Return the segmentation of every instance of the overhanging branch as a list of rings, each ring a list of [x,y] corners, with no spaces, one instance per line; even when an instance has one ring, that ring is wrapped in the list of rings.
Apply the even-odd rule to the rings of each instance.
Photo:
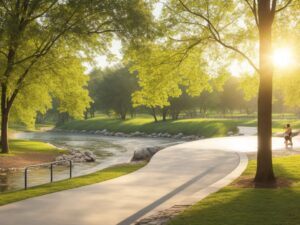
[[[196,12],[192,10],[181,0],[179,0],[180,4],[183,6],[186,11],[194,15],[199,17],[205,21],[206,21],[207,25],[206,27],[211,34],[212,35],[212,39],[224,47],[233,51],[237,53],[243,57],[253,68],[257,73],[261,73],[259,69],[251,59],[250,57],[249,57],[243,52],[236,47],[230,45],[224,42],[221,37],[220,33],[216,27],[214,25],[211,20],[202,14],[198,12]],[[255,14],[256,12],[256,5],[255,0],[253,0],[254,4],[253,9],[255,8]],[[248,2],[248,0],[244,0],[247,2]],[[253,7],[250,4],[251,8]]]
[[[275,13],[279,12],[283,10],[289,6],[292,2],[294,0],[288,0],[286,4],[280,8],[275,10]]]

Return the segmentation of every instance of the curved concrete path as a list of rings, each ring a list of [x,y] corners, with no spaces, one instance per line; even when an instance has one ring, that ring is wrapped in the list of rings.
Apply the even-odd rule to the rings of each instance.
[[[101,183],[41,196],[0,207],[1,224],[6,225],[100,225],[130,224],[151,212],[180,203],[190,204],[197,201],[224,186],[240,175],[246,166],[247,160],[242,153],[238,153],[234,151],[255,151],[256,137],[228,137],[201,140],[189,142],[166,148],[155,155],[147,166],[135,172],[122,177]]]

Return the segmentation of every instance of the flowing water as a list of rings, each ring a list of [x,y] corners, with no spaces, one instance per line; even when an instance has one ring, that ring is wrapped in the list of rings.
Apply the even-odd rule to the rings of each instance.
[[[142,148],[154,146],[167,146],[178,142],[176,140],[168,139],[137,138],[137,137],[128,138],[116,137],[111,137],[89,134],[81,134],[54,132],[39,132],[35,133],[31,132],[25,132],[16,134],[16,138],[23,139],[47,142],[61,148],[78,150],[82,151],[89,150],[93,152],[97,157],[96,162],[90,163],[76,163],[73,167],[73,177],[93,172],[107,167],[116,164],[129,162],[132,156],[134,151]],[[16,170],[18,171],[0,172],[0,192],[16,190],[24,188],[24,170]],[[49,182],[50,178],[50,172],[49,167],[37,167],[29,170],[28,177],[28,186],[33,186]],[[65,179],[69,178],[69,168],[66,166],[54,166],[54,181]]]

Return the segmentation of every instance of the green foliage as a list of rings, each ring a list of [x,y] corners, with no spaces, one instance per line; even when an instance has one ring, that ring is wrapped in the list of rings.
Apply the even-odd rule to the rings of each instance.
[[[137,164],[129,164],[119,165],[102,170],[91,174],[78,177],[74,178],[70,180],[60,181],[49,184],[39,186],[31,188],[27,190],[17,191],[4,193],[0,193],[0,205],[3,205],[22,200],[30,198],[44,195],[56,192],[75,188],[83,186],[103,182],[115,178],[122,176],[135,171],[139,169],[145,165],[145,163],[139,163]]]
[[[294,184],[289,188],[267,189],[239,188],[235,186],[231,185],[201,201],[185,211],[169,223],[169,225],[185,224],[194,225],[198,224],[213,225],[219,224],[228,225],[240,224],[247,225],[251,225],[255,224],[260,225],[271,225],[284,224],[295,225],[299,224],[300,217],[298,211],[298,206],[300,203],[300,168],[299,164],[300,156],[296,156],[282,157],[273,159],[275,172],[278,177],[290,180]],[[247,169],[242,176],[242,178],[254,177],[256,166],[256,161],[250,161]]]
[[[119,69],[114,69],[103,72],[99,71],[99,73],[93,73],[90,81],[88,87],[91,96],[94,101],[93,107],[98,110],[101,110],[105,112],[112,110],[117,114],[119,118],[125,119],[128,112],[133,113],[131,96],[134,91],[137,90],[137,84],[136,75],[129,73],[128,68],[121,68]]]
[[[5,129],[11,109],[16,119],[29,124],[33,123],[36,112],[45,113],[51,106],[52,97],[59,99],[59,112],[67,112],[74,117],[82,117],[83,113],[89,105],[90,101],[87,91],[82,89],[86,84],[87,80],[83,73],[81,62],[85,60],[90,60],[96,54],[102,54],[108,50],[112,39],[114,35],[123,40],[124,44],[134,43],[148,37],[148,32],[152,29],[151,22],[152,18],[149,3],[142,0],[105,1],[101,0],[88,1],[84,0],[69,1],[43,0],[5,0],[0,2],[0,65],[0,75],[2,110],[2,138],[1,143],[6,153],[8,150]]]
[[[201,57],[198,51],[193,51],[188,57],[176,52],[176,49],[171,49],[171,46],[164,47],[166,46],[155,44],[149,44],[149,46],[131,52],[127,57],[130,57],[130,61],[133,65],[131,68],[132,71],[138,71],[139,86],[142,88],[133,94],[133,101],[135,106],[144,105],[148,107],[163,107],[169,105],[169,97],[179,97],[181,94],[180,86],[187,86],[187,93],[193,96],[200,95],[198,94],[205,90],[211,90],[208,82],[211,78],[204,72],[201,66]],[[193,61],[198,63],[191,64]],[[184,61],[183,57],[187,57]]]
[[[84,68],[81,66],[79,58],[75,56],[75,53],[69,52],[63,52],[63,49],[57,49],[57,54],[49,56],[45,56],[44,60],[31,69],[31,73],[24,82],[15,100],[15,104],[12,106],[11,113],[12,119],[16,121],[20,121],[28,125],[33,126],[35,122],[36,113],[39,112],[45,114],[52,106],[52,99],[55,98],[58,102],[58,112],[68,112],[73,118],[82,118],[84,110],[89,106],[91,101],[88,95],[88,91],[82,87],[87,86],[88,76],[84,75]],[[60,59],[55,59],[57,57]]]

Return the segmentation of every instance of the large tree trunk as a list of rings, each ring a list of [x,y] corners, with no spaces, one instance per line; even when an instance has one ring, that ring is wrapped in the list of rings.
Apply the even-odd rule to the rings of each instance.
[[[260,81],[258,97],[258,144],[257,165],[257,169],[255,179],[255,184],[260,185],[271,184],[275,182],[275,178],[272,165],[272,85],[273,67],[271,58],[272,50],[272,30],[273,16],[270,7],[270,0],[261,0],[258,5],[259,27],[259,32],[260,50],[259,48],[260,57],[259,61],[260,65]]]
[[[8,121],[9,109],[7,108],[6,89],[7,89],[5,85],[2,85],[1,89],[1,153],[7,153],[9,152],[8,137]]]

